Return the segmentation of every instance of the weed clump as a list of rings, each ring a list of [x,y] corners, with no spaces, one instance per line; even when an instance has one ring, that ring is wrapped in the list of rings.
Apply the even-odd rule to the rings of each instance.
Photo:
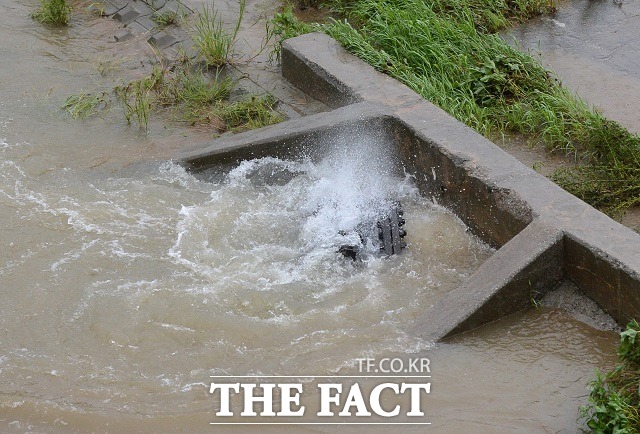
[[[640,432],[640,325],[634,320],[627,325],[626,330],[620,334],[621,338],[617,353],[621,363],[609,373],[603,374],[597,371],[596,378],[590,384],[589,404],[581,409],[581,414],[588,428],[594,432],[606,434],[611,433],[630,434]]]
[[[544,69],[538,61],[512,47],[494,33],[515,20],[520,20],[556,9],[554,0],[326,0],[326,4],[346,19],[311,25],[297,21],[290,7],[275,16],[272,27],[280,45],[283,39],[319,29],[335,38],[348,50],[381,71],[394,77],[459,120],[491,139],[508,132],[523,134],[533,141],[544,143],[548,151],[574,155],[578,163],[576,167],[558,171],[552,177],[557,183],[580,198],[610,214],[617,215],[640,203],[640,137],[633,135],[616,123],[606,119],[574,95],[563,89],[553,75]]]
[[[107,104],[105,93],[98,94],[82,93],[81,94],[69,96],[61,108],[65,110],[75,119],[85,119],[99,111],[100,107],[105,108]]]
[[[69,24],[69,16],[71,8],[66,2],[66,0],[41,0],[41,4],[39,9],[31,14],[32,18],[40,23],[55,26],[63,26]]]
[[[164,12],[158,12],[156,11],[151,18],[158,28],[163,28],[172,25],[177,24],[179,16],[177,12],[170,11]]]
[[[209,124],[218,132],[246,130],[280,122],[284,119],[275,109],[277,101],[272,95],[253,95],[241,101],[231,102],[229,98],[237,82],[229,77],[224,77],[219,70],[214,74],[204,73],[189,64],[180,67],[168,68],[158,65],[146,76],[115,87],[112,93],[90,94],[85,93],[69,96],[62,107],[75,118],[86,118],[113,104],[110,95],[123,106],[126,121],[131,124],[135,123],[146,130],[152,112],[162,109],[169,110],[180,121],[193,125]]]
[[[146,130],[148,126],[148,121],[152,106],[152,99],[155,93],[162,89],[164,84],[166,71],[164,68],[156,66],[150,74],[140,79],[132,81],[125,85],[114,87],[114,93],[122,104],[125,110],[125,117],[128,123],[132,123],[134,119],[140,126]]]
[[[287,39],[317,30],[321,30],[320,26],[299,21],[293,12],[293,8],[289,5],[281,12],[275,14],[272,20],[268,24],[267,29],[268,39],[274,38],[274,48],[269,54],[269,61],[280,61],[282,42]]]
[[[225,27],[216,10],[213,5],[210,8],[207,4],[199,14],[192,29],[193,33],[192,38],[195,46],[198,51],[198,58],[204,61],[207,66],[217,68],[221,67],[230,62],[234,47],[243,17],[246,5],[246,0],[240,0],[240,11],[233,31],[229,32]]]
[[[283,117],[274,109],[277,101],[271,94],[251,96],[243,100],[225,105],[220,106],[212,112],[220,118],[227,129],[234,131],[241,131],[253,129],[272,124],[278,123],[283,121]]]

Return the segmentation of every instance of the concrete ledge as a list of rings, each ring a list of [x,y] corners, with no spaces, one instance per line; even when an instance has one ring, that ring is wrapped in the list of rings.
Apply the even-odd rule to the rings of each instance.
[[[424,100],[410,89],[392,78],[376,71],[368,64],[345,51],[334,39],[322,33],[312,33],[284,41],[282,49],[282,72],[284,77],[301,90],[331,107],[337,107],[356,102],[365,101],[397,107],[413,104]]]
[[[238,134],[205,144],[199,149],[178,156],[177,162],[191,171],[196,173],[205,171],[213,166],[234,164],[246,159],[267,157],[308,158],[315,160],[326,154],[333,141],[346,138],[350,134],[358,134],[375,133],[382,142],[391,142],[391,137],[381,137],[389,130],[386,126],[394,121],[386,107],[365,103],[361,103],[324,113],[301,118]]]
[[[282,73],[284,77],[294,85],[315,99],[319,100],[331,108],[335,108],[362,101],[348,86],[336,79],[327,71],[315,64],[309,62],[306,57],[298,55],[295,51],[295,47],[290,50],[282,50]]]
[[[448,294],[424,314],[415,324],[415,333],[431,341],[439,340],[477,327],[505,316],[531,307],[534,300],[540,300],[546,292],[559,284],[564,277],[563,266],[563,233],[537,220],[507,243],[481,266],[464,284]]]

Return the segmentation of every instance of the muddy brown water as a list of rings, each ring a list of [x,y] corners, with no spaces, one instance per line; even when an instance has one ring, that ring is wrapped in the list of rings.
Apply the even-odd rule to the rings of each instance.
[[[211,432],[214,401],[207,392],[210,375],[325,375],[354,372],[357,357],[421,356],[431,359],[432,390],[423,407],[431,427],[402,427],[405,431],[466,432],[576,432],[578,406],[586,403],[586,385],[596,367],[611,367],[617,335],[595,330],[559,310],[543,308],[519,314],[434,347],[407,333],[412,319],[476,269],[493,251],[469,234],[457,218],[417,196],[408,179],[375,176],[371,182],[341,176],[332,163],[248,162],[221,184],[202,183],[167,160],[178,150],[208,138],[207,134],[157,120],[146,135],[110,114],[80,122],[66,116],[58,110],[65,97],[80,90],[107,89],[121,78],[139,75],[148,52],[144,45],[110,43],[115,23],[76,14],[69,30],[50,30],[27,18],[37,2],[1,0],[0,29],[0,214],[2,221],[0,236],[0,432]],[[340,234],[324,231],[328,224],[349,228],[382,189],[400,194],[406,207],[410,247],[403,255],[387,260],[372,257],[361,267],[334,253]],[[293,165],[302,174],[283,186],[254,185],[244,176],[255,164]],[[298,426],[290,432],[326,432],[340,427]],[[105,78],[99,74],[104,61],[115,68]],[[229,431],[256,432],[255,427],[231,427]],[[262,427],[262,431],[282,432],[282,427]]]

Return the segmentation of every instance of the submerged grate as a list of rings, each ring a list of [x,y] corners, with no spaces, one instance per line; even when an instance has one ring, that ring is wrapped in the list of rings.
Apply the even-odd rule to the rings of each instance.
[[[379,253],[389,256],[400,253],[408,244],[403,240],[407,233],[404,227],[405,223],[405,219],[403,218],[404,212],[401,206],[400,202],[396,202],[391,210],[384,216],[378,220],[376,224],[377,228],[378,240],[380,244]],[[361,260],[359,245],[350,245],[344,244],[339,249],[339,253],[348,258],[355,260]],[[366,235],[361,231],[359,233],[362,243],[365,244],[365,239]]]
[[[403,227],[405,224],[404,213],[400,204],[399,201],[387,215],[377,222],[378,232],[378,236],[381,243],[380,248],[380,252],[390,256],[391,255],[400,253],[407,245],[403,238],[406,236],[406,231]]]

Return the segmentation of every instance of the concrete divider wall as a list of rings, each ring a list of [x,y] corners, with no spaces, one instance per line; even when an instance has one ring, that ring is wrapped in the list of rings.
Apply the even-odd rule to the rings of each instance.
[[[398,122],[396,126],[395,144],[406,171],[415,175],[417,185],[423,195],[450,209],[462,219],[472,232],[494,247],[502,246],[527,226],[533,219],[531,211],[527,204],[513,195],[511,191],[497,186],[480,178],[470,170],[471,161],[464,157],[448,153],[445,148],[423,136],[422,137],[411,127]]]
[[[316,162],[330,153],[337,143],[347,146],[364,138],[374,142],[385,144],[390,150],[393,145],[396,120],[382,107],[366,103],[361,103],[332,111],[250,131],[203,144],[199,149],[181,155],[178,162],[200,178],[206,180],[211,172],[219,172],[232,165],[236,165],[242,160],[266,157],[266,156],[301,160],[306,158]],[[389,165],[393,167],[396,173],[402,174],[402,166],[396,157]],[[393,156],[394,152],[388,151],[389,156]]]
[[[461,332],[467,331],[491,321],[499,319],[507,314],[530,308],[535,300],[539,300],[549,288],[557,285],[564,277],[563,235],[561,231],[546,225],[540,221],[536,221],[508,242],[490,258],[462,285],[449,293],[430,311],[421,317],[414,326],[414,331],[426,339],[433,340],[445,338]]]
[[[623,262],[592,245],[589,244],[588,239],[578,239],[570,232],[565,232],[565,271],[568,277],[573,281],[593,300],[622,325],[633,319],[640,321],[640,277],[637,266],[633,269]],[[628,242],[638,242],[630,240]]]
[[[479,134],[459,122],[400,83],[378,72],[340,47],[338,43],[324,34],[308,34],[286,41],[282,48],[282,74],[297,87],[336,110],[250,132],[207,144],[200,150],[181,157],[180,162],[194,171],[201,171],[213,165],[266,155],[288,156],[298,153],[327,153],[325,147],[344,133],[378,130],[380,140],[393,143],[405,170],[413,174],[422,193],[451,209],[483,240],[501,249],[462,285],[424,314],[416,324],[416,332],[429,339],[436,340],[465,331],[525,308],[565,278],[570,278],[590,297],[622,325],[632,318],[640,318],[640,235],[623,226],[566,192],[550,181],[524,165]]]

